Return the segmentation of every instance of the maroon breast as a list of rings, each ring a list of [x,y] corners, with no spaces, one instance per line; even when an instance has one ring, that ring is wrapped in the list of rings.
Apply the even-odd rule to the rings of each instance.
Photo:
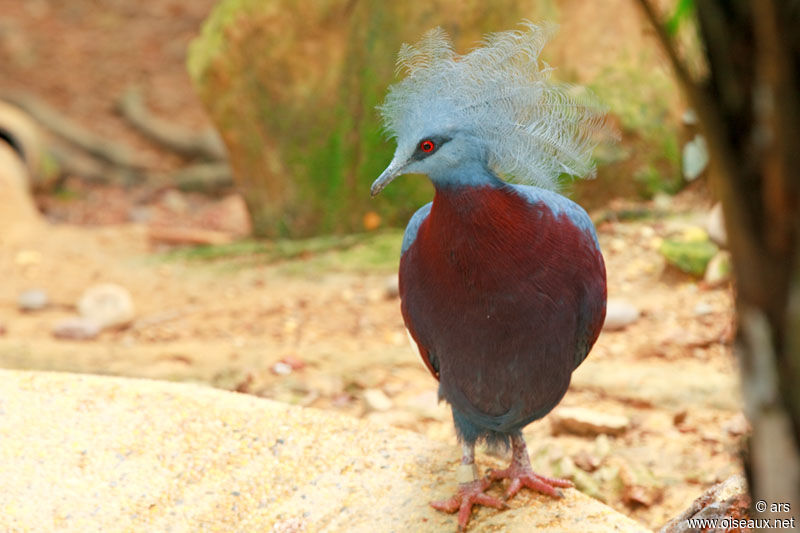
[[[470,403],[461,408],[497,416],[514,411],[524,420],[544,410],[542,416],[559,401],[568,386],[571,372],[582,361],[596,339],[604,318],[606,292],[604,263],[592,235],[575,225],[567,215],[555,215],[545,203],[532,203],[509,188],[486,187],[474,188],[463,187],[437,190],[431,211],[420,227],[415,241],[401,257],[400,280],[402,311],[407,328],[440,377],[442,394],[452,403]]]

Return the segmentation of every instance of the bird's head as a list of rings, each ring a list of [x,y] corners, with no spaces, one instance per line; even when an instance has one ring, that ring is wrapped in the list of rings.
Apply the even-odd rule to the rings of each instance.
[[[552,83],[549,79],[550,68],[537,58],[554,27],[527,24],[524,32],[509,31],[486,36],[483,46],[463,55],[456,54],[446,33],[440,27],[430,31],[415,45],[404,44],[398,55],[398,68],[405,71],[407,77],[390,87],[385,102],[379,107],[387,132],[397,140],[397,148],[390,164],[372,185],[371,193],[374,197],[396,177],[408,173],[426,174],[435,184],[478,184],[496,175],[554,190],[561,174],[584,175],[593,173],[591,151],[597,141],[593,138],[604,122],[602,109],[588,93],[577,91],[574,87]]]
[[[473,180],[481,173],[467,170],[471,167],[478,169],[486,169],[486,150],[480,140],[468,132],[453,128],[444,128],[439,131],[415,133],[413,137],[398,140],[398,145],[392,161],[383,173],[376,179],[371,188],[371,195],[375,196],[393,180],[402,174],[425,174],[436,184],[444,184],[450,182],[459,182],[468,183],[471,176]]]

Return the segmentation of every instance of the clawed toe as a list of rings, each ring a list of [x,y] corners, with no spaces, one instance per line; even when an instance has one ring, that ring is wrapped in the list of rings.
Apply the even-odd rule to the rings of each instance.
[[[467,483],[460,484],[458,491],[454,496],[446,500],[431,502],[431,506],[435,509],[449,513],[454,513],[458,510],[458,531],[464,531],[469,520],[472,508],[476,504],[502,509],[508,507],[505,503],[499,499],[491,496],[484,492],[491,484],[491,480],[483,478]]]
[[[504,470],[490,470],[489,475],[490,479],[495,480],[510,479],[510,483],[503,500],[508,500],[516,495],[522,487],[527,487],[533,490],[550,496],[556,498],[561,498],[562,494],[559,488],[570,488],[574,486],[571,481],[564,479],[546,477],[535,473],[529,468],[520,468],[512,466]]]
[[[533,472],[527,452],[525,442],[520,434],[511,436],[512,448],[512,460],[510,466],[503,470],[489,470],[486,477],[478,479],[478,472],[474,462],[474,443],[464,443],[464,454],[458,472],[458,478],[461,482],[457,493],[449,499],[433,502],[429,504],[435,509],[449,513],[458,513],[458,532],[464,531],[470,519],[472,507],[477,504],[501,509],[508,508],[506,501],[516,495],[523,486],[555,498],[562,498],[561,489],[575,486],[570,480],[546,477]],[[509,479],[510,483],[503,501],[485,493],[494,480]]]

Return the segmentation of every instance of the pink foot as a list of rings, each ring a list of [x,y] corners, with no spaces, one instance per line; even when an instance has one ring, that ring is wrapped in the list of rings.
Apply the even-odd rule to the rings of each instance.
[[[485,478],[475,480],[471,482],[459,484],[458,492],[452,497],[446,500],[431,502],[431,506],[435,509],[449,513],[454,513],[458,510],[458,532],[464,531],[470,518],[471,510],[474,504],[478,504],[492,507],[500,509],[508,507],[503,501],[488,495],[484,491],[491,485],[491,481]]]
[[[511,481],[504,499],[507,500],[516,495],[523,486],[527,487],[535,491],[557,498],[563,497],[558,488],[568,488],[574,486],[572,482],[568,480],[556,478],[551,478],[537,474],[533,471],[529,465],[520,464],[513,462],[507,469],[497,471],[493,470],[489,472],[489,476],[492,480],[507,479]]]
[[[530,463],[525,442],[521,434],[511,436],[512,450],[512,460],[508,469],[488,472],[491,480],[510,479],[510,484],[504,499],[508,500],[518,493],[523,486],[555,498],[560,498],[562,495],[558,488],[565,488],[574,486],[569,480],[545,477],[533,472]]]

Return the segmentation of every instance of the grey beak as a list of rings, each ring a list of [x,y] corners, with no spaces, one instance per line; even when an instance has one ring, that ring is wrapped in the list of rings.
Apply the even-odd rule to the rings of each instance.
[[[390,182],[403,173],[406,165],[398,165],[393,161],[387,168],[373,183],[370,190],[371,196],[374,197],[380,193]]]

